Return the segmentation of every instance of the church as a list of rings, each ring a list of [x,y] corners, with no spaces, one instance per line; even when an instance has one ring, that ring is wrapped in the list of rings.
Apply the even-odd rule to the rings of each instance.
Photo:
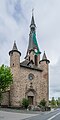
[[[24,61],[20,62],[21,54],[21,53],[18,49],[15,41],[12,49],[12,50],[9,51],[10,61],[10,66],[13,76],[13,82],[10,88],[7,92],[3,94],[4,97],[3,98],[2,105],[15,106],[20,106],[21,101],[22,103],[23,98],[27,98],[29,101],[30,105],[34,105],[34,106],[39,104],[39,102],[43,99],[45,99],[47,102],[48,104],[49,96],[49,65],[50,61],[48,60],[44,50],[44,52],[41,60],[41,57],[40,59],[41,53],[41,52],[38,45],[36,35],[36,26],[34,18],[34,17],[33,13],[32,16],[31,20],[30,29],[29,38],[27,51]]]

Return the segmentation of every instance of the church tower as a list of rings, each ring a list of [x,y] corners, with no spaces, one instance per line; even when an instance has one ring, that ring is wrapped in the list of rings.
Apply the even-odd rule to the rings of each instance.
[[[28,59],[28,60],[33,62],[35,66],[39,66],[40,56],[41,52],[40,52],[36,38],[36,27],[34,19],[34,16],[32,12],[32,17],[30,27],[29,41],[26,57],[24,58]]]
[[[44,52],[42,58],[43,59],[39,61],[41,62],[39,62],[41,66],[43,69],[42,76],[43,84],[43,88],[42,92],[44,97],[47,102],[47,106],[48,105],[49,95],[49,64],[50,62],[47,58],[45,51]],[[44,91],[45,91],[45,92],[44,93]]]
[[[13,106],[19,106],[20,96],[20,87],[19,83],[20,75],[20,58],[21,54],[19,50],[18,52],[17,46],[15,40],[14,42],[13,49],[9,52],[10,58],[10,66],[13,76],[13,84],[11,85],[10,92],[10,105]]]

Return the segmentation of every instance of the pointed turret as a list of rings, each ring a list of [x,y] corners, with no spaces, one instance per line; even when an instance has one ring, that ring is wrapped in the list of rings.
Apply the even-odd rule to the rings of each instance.
[[[20,51],[18,51],[16,43],[16,41],[14,41],[13,47],[11,51],[9,53],[10,56],[10,53],[17,52],[20,54],[21,57],[21,55]]]
[[[16,41],[14,41],[13,50],[19,50],[17,48]]]
[[[47,60],[47,58],[45,52],[45,50],[42,58],[42,60]]]
[[[47,57],[45,51],[44,51],[42,59],[40,62],[46,61],[47,64],[51,62],[47,59]]]
[[[20,65],[20,58],[21,54],[19,50],[18,52],[17,46],[15,40],[13,46],[13,47],[11,51],[9,52],[10,58],[10,67],[19,67]]]

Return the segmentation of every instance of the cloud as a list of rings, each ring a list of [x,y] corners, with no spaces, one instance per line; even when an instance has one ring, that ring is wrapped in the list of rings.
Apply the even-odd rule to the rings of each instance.
[[[24,41],[25,38],[25,43],[26,43],[25,32],[27,31],[23,29],[25,28],[26,29],[25,25],[26,27],[26,19],[25,21],[24,17],[22,13],[22,10],[18,9],[19,0],[18,2],[17,0],[13,2],[11,1],[13,0],[8,0],[10,1],[6,0],[4,3],[4,0],[2,0],[1,4],[0,5],[0,14],[1,12],[0,17],[0,46],[1,50],[0,51],[0,55],[1,59],[0,60],[0,64],[4,64],[3,63],[8,65],[9,62],[8,55],[9,50],[13,49],[12,48],[13,42],[15,39],[17,42],[20,46],[19,46],[21,51],[22,47],[22,45]],[[2,55],[4,54],[4,48],[6,51],[4,56],[2,59]],[[20,10],[19,13],[20,14],[16,14],[18,13],[18,10]],[[26,44],[24,44],[25,47]],[[3,46],[2,44],[3,42]],[[23,49],[22,51],[24,51]],[[6,62],[7,60],[8,62]],[[20,8],[20,5],[19,6]]]
[[[10,13],[10,17],[11,16],[15,19],[17,23],[21,22],[22,18],[23,17],[24,17],[21,6],[21,4],[20,0],[14,0],[16,1],[8,0],[10,1],[7,0],[6,9],[7,7],[8,16]]]

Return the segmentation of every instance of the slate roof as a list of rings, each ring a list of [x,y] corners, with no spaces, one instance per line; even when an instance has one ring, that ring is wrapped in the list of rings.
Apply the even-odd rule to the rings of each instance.
[[[42,59],[39,63],[43,61],[46,61],[46,63],[50,63],[50,62],[47,58],[45,51],[44,52]]]
[[[47,58],[45,52],[45,50],[42,58],[42,60],[47,60]]]
[[[31,23],[30,27],[36,27],[34,19],[34,16],[32,15]]]
[[[29,42],[28,51],[35,50],[33,49],[38,47],[37,46],[34,42],[33,39],[33,34],[34,33],[30,34],[29,38]]]
[[[22,62],[21,61],[20,66],[23,67],[30,69],[36,70],[42,72],[43,71],[42,68],[37,67],[39,66],[34,65],[33,61],[30,61],[26,60]]]
[[[14,42],[13,49],[11,50],[18,50],[17,47],[15,40]]]
[[[17,52],[20,54],[21,57],[21,55],[20,51],[18,51],[17,46],[15,40],[13,46],[13,47],[11,51],[9,51],[9,56],[10,54],[10,53]]]

